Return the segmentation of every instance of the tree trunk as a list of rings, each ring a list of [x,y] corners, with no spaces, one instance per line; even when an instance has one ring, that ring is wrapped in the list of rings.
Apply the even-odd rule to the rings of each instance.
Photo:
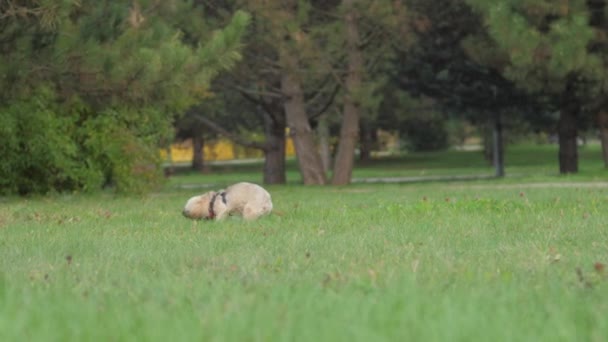
[[[373,129],[368,121],[366,121],[361,123],[360,128],[360,153],[359,160],[363,163],[367,163],[371,161],[371,152],[373,148],[374,143],[377,138],[374,133]]]
[[[264,184],[286,184],[285,154],[285,132],[286,126],[284,118],[280,114],[273,117],[266,115],[265,118],[265,129],[266,141],[268,148],[264,149],[265,158],[264,165]]]
[[[602,110],[598,114],[598,123],[602,148],[602,153],[605,167],[608,168],[608,111]]]
[[[169,165],[163,170],[164,172],[165,177],[169,177],[173,175],[175,172],[175,168],[172,153],[172,149],[170,143],[166,148],[167,159],[166,161]]]
[[[493,162],[495,169],[495,177],[505,177],[504,164],[504,148],[503,127],[501,117],[501,113],[497,111],[494,113],[493,146]]]
[[[298,67],[297,59],[289,52],[284,50],[279,52],[283,68],[281,78],[281,89],[285,97],[284,105],[289,133],[293,141],[300,171],[304,184],[308,185],[321,184],[326,184],[326,176],[324,172],[320,157],[317,151],[312,132],[305,109],[304,97],[300,82],[295,75]]]
[[[576,173],[578,172],[578,162],[577,139],[577,114],[578,108],[574,105],[565,105],[560,112],[560,115],[558,123],[559,159],[559,168],[561,174]]]
[[[348,57],[348,72],[345,83],[345,92],[342,123],[338,148],[334,165],[334,169],[332,181],[332,185],[342,185],[350,183],[352,175],[352,171],[354,163],[354,155],[359,133],[359,127],[360,107],[358,102],[355,97],[360,88],[362,80],[363,64],[363,57],[360,49],[359,34],[357,24],[357,15],[354,5],[354,0],[343,0],[343,4],[347,11],[345,16],[346,34],[346,41]]]
[[[195,132],[192,137],[193,152],[192,163],[192,169],[197,171],[204,172],[208,171],[206,167],[206,164],[204,160],[204,139],[201,132]]]
[[[330,140],[330,133],[326,114],[322,114],[319,118],[317,129],[319,139],[319,143],[320,155],[322,162],[324,171],[327,175],[331,169],[331,158],[332,160],[329,138]]]
[[[483,151],[482,151],[484,159],[489,165],[492,165],[494,152],[493,149],[493,136],[492,134],[493,130],[490,121],[483,125],[482,130],[482,137]]]

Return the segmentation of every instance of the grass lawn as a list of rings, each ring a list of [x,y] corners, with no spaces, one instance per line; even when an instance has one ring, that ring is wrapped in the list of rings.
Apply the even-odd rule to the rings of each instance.
[[[390,157],[379,159],[367,164],[358,163],[353,171],[353,178],[358,182],[366,179],[383,177],[396,178],[411,178],[413,182],[422,177],[444,177],[448,178],[456,176],[494,176],[494,168],[484,160],[481,151],[440,151],[442,152],[412,153],[401,156]],[[558,158],[558,147],[554,145],[520,145],[507,147],[505,162],[507,177],[501,181],[518,183],[527,181],[554,182],[560,182],[566,179],[586,181],[603,181],[608,179],[608,173],[603,165],[600,146],[596,144],[579,147],[579,174],[566,176],[559,175]],[[227,164],[211,166],[212,173],[208,175],[189,172],[173,178],[169,181],[169,187],[189,186],[194,184],[205,185],[222,185],[244,180],[254,182],[261,182],[263,166],[261,162],[252,162],[241,164]],[[287,180],[289,184],[298,184],[302,181],[294,161],[290,159],[287,163]]]
[[[107,194],[89,195],[59,195],[27,199],[11,198],[0,199],[0,341],[543,341],[608,341],[608,232],[608,185],[599,160],[581,158],[581,176],[558,177],[550,149],[511,149],[512,164],[506,172],[522,174],[501,180],[391,184],[357,184],[346,187],[305,187],[294,184],[268,187],[279,214],[248,223],[234,217],[222,223],[190,222],[179,215],[185,200],[200,190],[179,188],[189,182],[221,184],[242,179],[258,181],[259,174],[245,167],[216,175],[186,175],[173,178],[163,191],[143,197],[118,197]],[[427,169],[429,174],[449,174],[469,168],[471,173],[491,173],[491,169],[471,155],[448,152],[442,162],[427,154],[380,162],[356,169],[357,176],[408,176]]]

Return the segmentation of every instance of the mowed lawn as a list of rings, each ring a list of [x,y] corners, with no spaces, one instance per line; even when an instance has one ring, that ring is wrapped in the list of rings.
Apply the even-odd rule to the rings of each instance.
[[[187,221],[179,214],[187,198],[203,190],[176,187],[187,181],[218,183],[260,175],[235,173],[235,179],[191,175],[177,177],[161,192],[140,197],[123,197],[104,194],[1,199],[0,206],[0,341],[608,341],[608,188],[599,161],[582,161],[583,176],[567,177],[547,175],[500,180],[390,184],[358,184],[345,187],[306,187],[294,184],[269,187],[278,214],[251,223],[235,218],[219,223]],[[475,172],[484,172],[488,166],[481,164]],[[532,167],[536,158],[530,158],[525,167]]]

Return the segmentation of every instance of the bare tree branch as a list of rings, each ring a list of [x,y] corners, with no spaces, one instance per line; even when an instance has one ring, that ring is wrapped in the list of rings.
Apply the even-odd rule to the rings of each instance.
[[[225,137],[238,144],[243,146],[248,147],[264,150],[270,149],[269,148],[268,144],[248,140],[230,132],[222,127],[218,124],[211,120],[198,113],[194,112],[190,112],[190,116],[198,121],[210,129]]]
[[[283,98],[283,94],[279,92],[267,91],[249,89],[241,86],[234,85],[233,87],[237,90],[242,93],[245,93],[250,95],[265,96],[273,98]]]
[[[271,108],[271,104],[264,100],[263,96],[255,97],[245,91],[239,90],[237,87],[237,92],[238,90],[241,96],[242,96],[248,101],[256,105],[261,107],[268,116],[269,116],[273,123],[276,123],[277,121]]]
[[[319,110],[315,113],[309,115],[309,119],[314,119],[320,116],[327,111],[327,110],[334,102],[334,100],[337,94],[341,87],[341,85],[340,84],[336,84],[332,90],[332,91],[329,97]]]

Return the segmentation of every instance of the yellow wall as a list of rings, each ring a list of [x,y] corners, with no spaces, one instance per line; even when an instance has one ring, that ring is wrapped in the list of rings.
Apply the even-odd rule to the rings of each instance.
[[[204,156],[206,161],[216,161],[249,158],[259,158],[263,157],[263,153],[259,150],[250,148],[246,148],[234,144],[230,141],[224,138],[211,141],[206,141],[204,148]],[[171,145],[172,162],[188,162],[192,161],[192,140],[187,140],[180,143],[175,143]],[[288,138],[286,141],[286,156],[295,156],[295,151],[292,140]],[[167,160],[167,151],[163,148],[160,152],[162,160]]]

